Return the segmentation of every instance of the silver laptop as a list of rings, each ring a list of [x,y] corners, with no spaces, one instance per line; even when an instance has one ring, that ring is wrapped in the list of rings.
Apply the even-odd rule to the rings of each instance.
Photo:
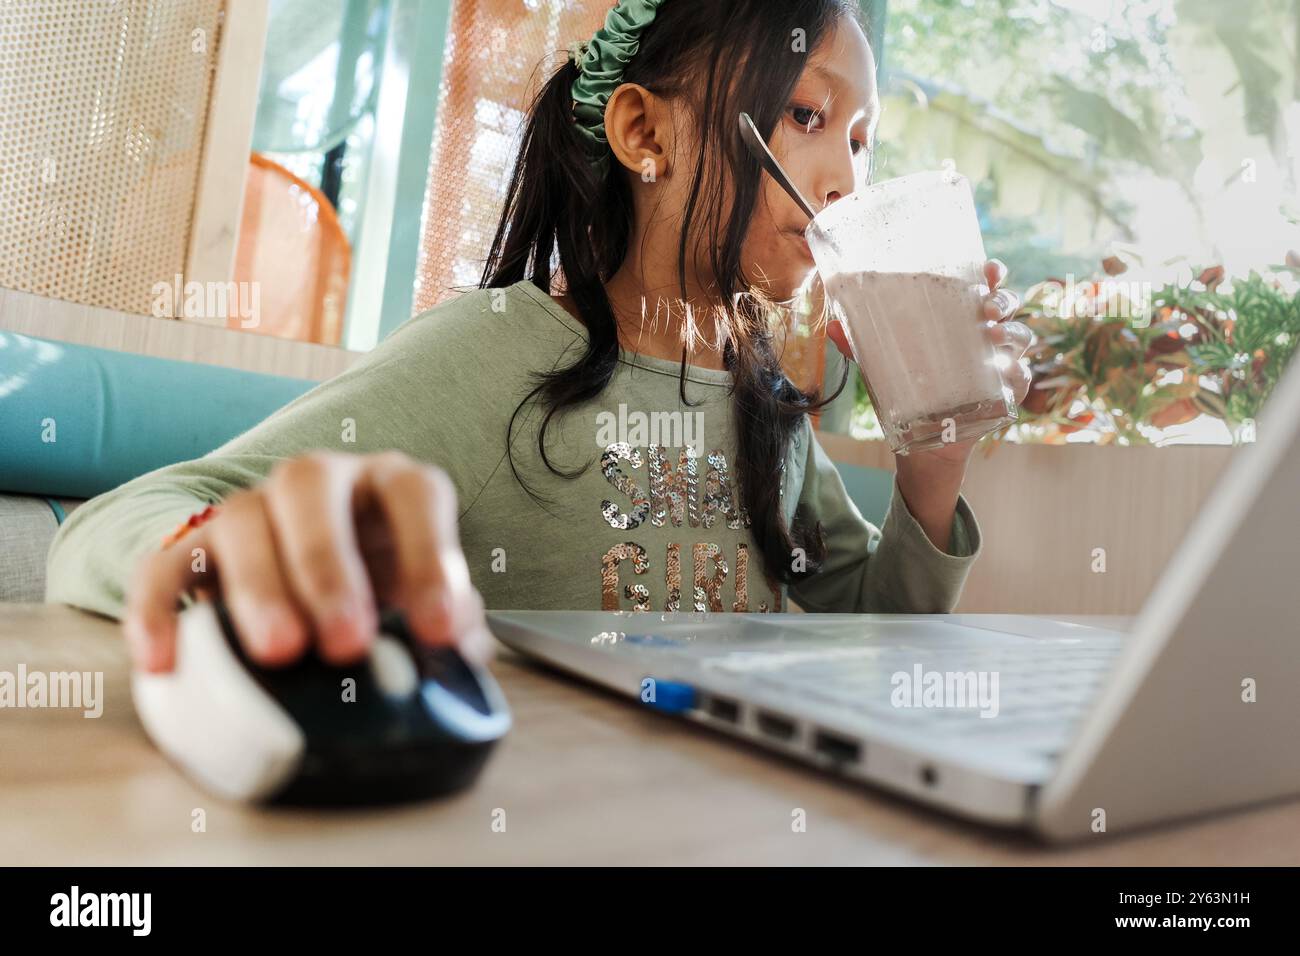
[[[712,726],[826,769],[983,822],[1031,829],[1049,840],[1071,839],[1300,794],[1300,361],[1295,361],[1275,390],[1256,429],[1260,440],[1237,453],[1127,633],[1026,616],[495,611],[488,618],[498,639],[524,653],[627,695],[643,705]]]

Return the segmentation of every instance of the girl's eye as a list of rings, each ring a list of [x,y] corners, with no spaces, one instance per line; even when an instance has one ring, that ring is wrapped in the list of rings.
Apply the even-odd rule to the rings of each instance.
[[[807,107],[793,106],[788,110],[794,122],[809,132],[820,128],[824,125],[824,117],[819,110]]]
[[[856,156],[866,148],[866,144],[858,140],[851,140],[851,153]]]

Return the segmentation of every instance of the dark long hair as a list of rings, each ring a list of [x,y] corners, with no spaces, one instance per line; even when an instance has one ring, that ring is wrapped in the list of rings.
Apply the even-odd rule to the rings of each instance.
[[[724,331],[723,361],[731,373],[738,441],[735,477],[768,578],[788,584],[819,571],[827,550],[820,522],[809,529],[799,513],[787,527],[779,498],[783,466],[800,417],[837,397],[847,381],[848,366],[835,393],[825,399],[796,387],[781,370],[771,328],[772,305],[754,293],[742,266],[742,244],[760,192],[762,170],[745,150],[736,130],[739,111],[749,112],[763,137],[770,137],[783,115],[810,52],[841,15],[857,13],[852,0],[667,0],[645,32],[623,78],[663,97],[684,97],[694,112],[702,143],[695,161],[676,260],[683,299],[694,223],[702,222]],[[616,371],[619,355],[617,323],[603,286],[625,259],[633,226],[633,201],[626,170],[611,157],[603,176],[593,170],[572,124],[571,88],[579,69],[568,59],[545,83],[530,107],[505,206],[479,287],[502,288],[526,279],[550,295],[558,278],[578,309],[588,332],[586,350],[569,366],[534,375],[535,386],[514,411],[507,432],[507,454],[516,477],[535,500],[541,501],[514,467],[513,440],[519,413],[535,396],[544,410],[536,445],[549,471],[567,479],[581,475],[591,463],[570,473],[557,470],[547,455],[544,435],[554,416],[601,395]],[[678,387],[683,404],[694,405],[685,394],[687,355],[684,347]],[[796,547],[805,555],[802,571],[793,570]]]

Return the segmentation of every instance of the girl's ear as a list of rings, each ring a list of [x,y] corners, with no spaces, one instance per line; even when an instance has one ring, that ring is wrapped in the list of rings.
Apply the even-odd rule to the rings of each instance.
[[[607,103],[605,113],[605,129],[607,140],[617,161],[632,172],[639,174],[644,182],[653,182],[669,173],[668,157],[672,154],[673,129],[671,112],[664,100],[637,84],[625,83],[614,90]]]

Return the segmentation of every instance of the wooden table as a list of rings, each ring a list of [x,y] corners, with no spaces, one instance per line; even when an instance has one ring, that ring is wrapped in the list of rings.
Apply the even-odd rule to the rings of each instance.
[[[224,803],[192,786],[147,741],[131,709],[127,654],[114,622],[57,606],[0,604],[0,671],[101,670],[104,675],[104,713],[96,720],[70,710],[0,709],[0,862],[10,864],[91,865],[137,864],[992,864],[1275,865],[1300,863],[1300,801],[1059,849],[1042,847],[1028,837],[962,823],[872,790],[850,785],[694,725],[670,719],[536,666],[504,648],[494,667],[515,712],[515,726],[474,788],[449,800],[394,809],[346,811],[255,810]],[[806,833],[791,832],[794,808],[806,811]],[[195,810],[204,810],[206,830],[194,832]]]

